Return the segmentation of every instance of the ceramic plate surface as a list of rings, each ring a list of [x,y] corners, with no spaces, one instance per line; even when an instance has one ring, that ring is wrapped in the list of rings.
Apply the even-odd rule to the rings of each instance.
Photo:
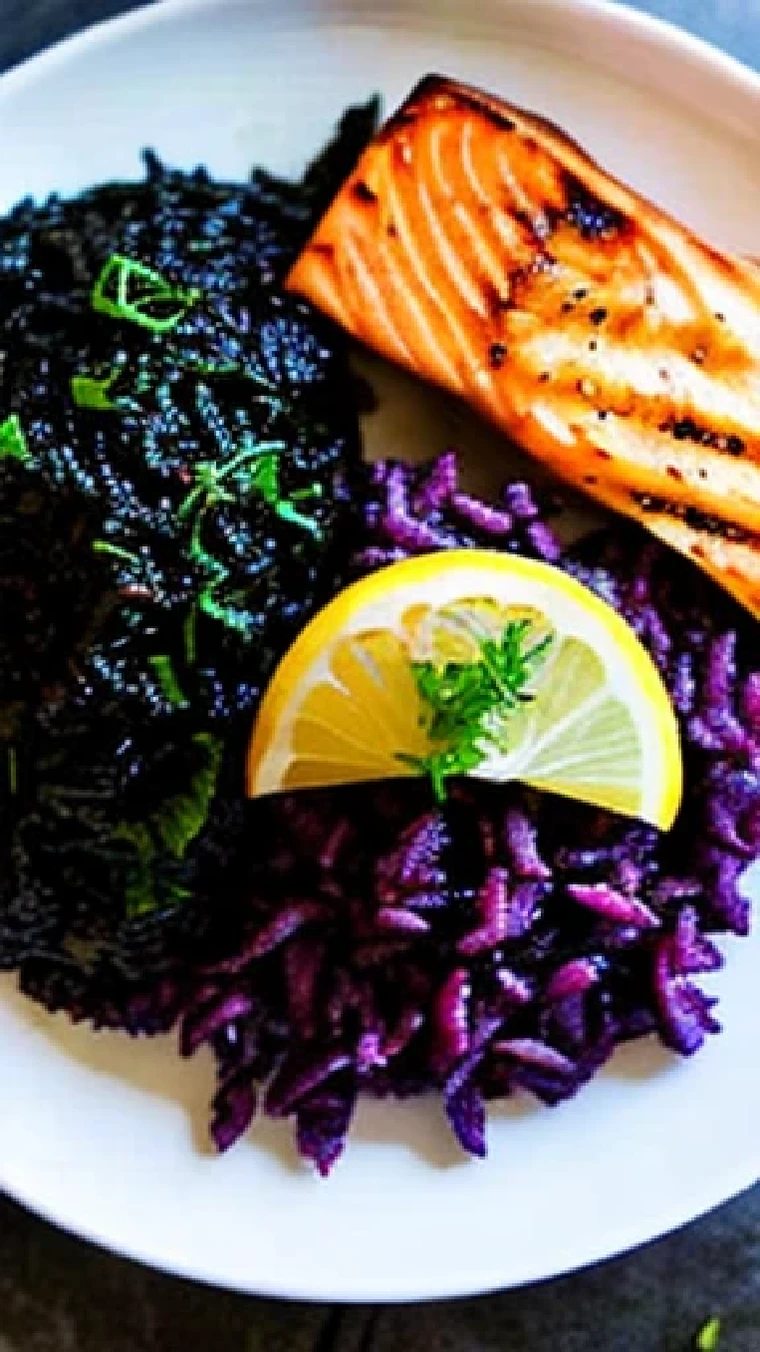
[[[489,1161],[468,1163],[453,1150],[437,1104],[363,1108],[345,1159],[326,1185],[298,1166],[286,1131],[266,1125],[220,1161],[205,1146],[206,1106],[213,1082],[210,1062],[181,1063],[168,1039],[148,1044],[75,1030],[18,999],[7,982],[0,986],[0,1187],[64,1227],[162,1268],[243,1290],[317,1299],[390,1300],[452,1296],[540,1279],[611,1255],[677,1226],[755,1182],[760,1173],[759,940],[727,943],[728,968],[713,981],[726,1031],[698,1059],[683,1065],[648,1043],[619,1054],[607,1072],[574,1102],[554,1112],[522,1104],[491,1112]],[[0,207],[30,192],[75,191],[104,178],[138,175],[140,147],[152,144],[168,161],[188,166],[204,160],[218,175],[243,175],[253,161],[293,172],[321,145],[344,106],[379,89],[393,105],[423,73],[436,70],[484,85],[555,119],[617,172],[722,245],[760,254],[760,78],[672,29],[593,0],[202,0],[171,0],[56,48],[0,81]],[[457,435],[490,481],[509,472],[499,439],[462,419],[454,430],[441,400],[384,369],[375,373],[384,398],[368,429],[374,448],[431,455]]]

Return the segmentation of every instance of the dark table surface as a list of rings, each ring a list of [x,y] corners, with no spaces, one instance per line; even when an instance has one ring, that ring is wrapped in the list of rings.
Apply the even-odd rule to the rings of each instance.
[[[178,1352],[410,1352],[689,1352],[696,1329],[715,1312],[724,1318],[719,1352],[760,1352],[760,1188],[672,1237],[593,1270],[535,1288],[484,1299],[406,1308],[296,1306],[215,1292],[141,1268],[70,1238],[0,1198],[0,1352]],[[123,0],[0,0],[0,71],[87,24],[134,7]],[[680,23],[760,68],[760,0],[639,0],[638,7]]]

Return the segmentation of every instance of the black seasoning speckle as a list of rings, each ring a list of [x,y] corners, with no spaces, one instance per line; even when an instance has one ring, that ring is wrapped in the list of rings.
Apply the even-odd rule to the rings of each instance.
[[[490,367],[495,370],[499,370],[504,365],[508,352],[506,345],[500,342],[494,342],[489,346],[488,358]]]
[[[662,434],[669,435],[677,441],[689,441],[699,445],[738,457],[745,453],[746,445],[742,438],[734,434],[728,434],[697,424],[695,420],[689,417],[662,423],[659,429]]]
[[[583,239],[590,241],[611,241],[625,231],[628,226],[627,218],[615,208],[599,199],[578,179],[568,173],[565,177],[565,187],[568,203],[566,214],[567,221],[578,230]]]
[[[352,194],[357,201],[370,205],[376,203],[377,199],[376,193],[362,180],[356,180],[352,186]]]
[[[606,308],[602,307],[598,307],[590,312],[589,317],[590,321],[594,326],[598,327],[605,323],[608,317],[608,312]]]
[[[670,429],[672,436],[679,441],[683,440],[702,441],[702,433],[695,423],[692,419],[687,418],[678,421],[673,424]]]
[[[630,495],[631,499],[647,514],[654,513],[671,517],[682,521],[688,526],[697,531],[737,543],[749,543],[760,547],[760,534],[689,505],[668,499],[661,496],[632,491]]]

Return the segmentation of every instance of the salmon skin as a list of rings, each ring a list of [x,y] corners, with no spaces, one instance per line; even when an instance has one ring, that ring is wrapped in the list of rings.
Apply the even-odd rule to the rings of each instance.
[[[619,513],[634,518],[707,571],[756,616],[760,618],[760,268],[719,251],[602,170],[556,126],[473,88],[431,75],[374,138],[290,273],[287,285],[324,310],[360,340],[424,378],[457,393],[562,478]]]

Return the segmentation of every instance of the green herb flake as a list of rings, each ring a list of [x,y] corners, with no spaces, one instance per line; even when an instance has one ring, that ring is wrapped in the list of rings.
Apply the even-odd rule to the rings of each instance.
[[[473,662],[449,662],[442,665],[427,661],[411,663],[422,707],[423,726],[434,749],[425,757],[398,756],[402,762],[430,776],[436,801],[445,802],[447,779],[476,770],[486,758],[488,747],[502,744],[504,718],[531,698],[525,687],[543,662],[552,640],[549,634],[533,643],[531,620],[521,620],[508,623],[499,639],[480,639],[480,657]]]
[[[275,504],[275,513],[280,519],[308,532],[317,540],[322,539],[322,531],[317,520],[299,511],[292,502],[284,499]]]
[[[125,908],[128,919],[153,912],[172,900],[163,887],[160,891],[154,873],[156,854],[155,842],[149,827],[143,823],[123,822],[113,831],[113,839],[124,843],[131,849],[124,887]],[[177,897],[177,902],[183,898]]]
[[[114,838],[125,842],[131,849],[124,892],[128,917],[149,914],[161,906],[179,904],[190,896],[189,891],[177,881],[160,878],[158,867],[166,852],[177,862],[184,860],[188,849],[205,825],[216,790],[223,754],[223,742],[210,734],[200,733],[191,740],[199,755],[200,762],[185,792],[169,797],[145,822],[122,822],[114,833]]]
[[[240,362],[232,361],[221,361],[217,362],[193,360],[189,363],[194,373],[207,377],[222,377],[244,373],[244,368]]]
[[[715,1352],[719,1345],[722,1323],[721,1318],[713,1317],[706,1322],[697,1335],[695,1345],[697,1352]]]
[[[157,654],[148,659],[150,665],[153,669],[162,692],[169,703],[176,707],[186,707],[188,702],[180,686],[170,657],[165,654]]]
[[[296,500],[319,497],[321,493],[321,486],[316,484],[300,490],[288,499],[281,494],[279,455],[268,455],[258,464],[252,477],[252,486],[273,509],[279,518],[310,533],[317,539],[321,539],[322,533],[319,523],[315,519],[300,511],[295,505]]]
[[[140,556],[121,547],[101,539],[97,539],[92,542],[92,552],[115,558],[133,565],[139,565],[141,561]]]
[[[280,500],[279,459],[279,454],[267,454],[261,458],[251,475],[251,486],[263,499],[268,505],[277,506]]]
[[[197,654],[197,610],[195,606],[192,606],[187,615],[183,625],[183,637],[186,663],[190,666],[195,665]]]
[[[91,297],[92,306],[98,312],[116,319],[129,321],[158,334],[167,333],[176,328],[187,312],[199,299],[201,293],[194,289],[184,289],[174,285],[155,270],[135,260],[116,254],[108,259],[94,285]]]
[[[201,461],[194,466],[192,487],[178,508],[178,520],[190,522],[189,559],[206,574],[190,616],[185,624],[185,656],[189,664],[195,663],[197,614],[201,613],[242,635],[250,628],[250,616],[247,611],[220,599],[219,594],[231,572],[223,561],[208,551],[203,542],[203,527],[209,513],[221,503],[232,503],[250,493],[256,493],[283,519],[321,538],[321,529],[316,521],[298,510],[293,501],[281,496],[279,472],[280,455],[286,448],[283,442],[248,444],[225,462]],[[300,490],[300,497],[320,496],[321,486]]]
[[[7,760],[8,788],[11,796],[16,796],[18,792],[18,756],[16,748],[12,745],[7,748]]]
[[[26,437],[18,414],[12,414],[0,423],[0,459],[8,459],[23,463],[27,462],[32,458],[28,446]]]
[[[119,405],[110,397],[110,391],[118,373],[112,371],[101,379],[91,376],[73,376],[70,383],[72,399],[78,407],[97,411],[112,411],[118,409]]]
[[[201,754],[202,765],[196,771],[186,792],[169,799],[153,819],[157,834],[162,844],[178,859],[184,858],[187,848],[198,835],[205,823],[214,796],[222,758],[222,743],[218,738],[206,733],[199,733],[193,737],[193,743]]]

